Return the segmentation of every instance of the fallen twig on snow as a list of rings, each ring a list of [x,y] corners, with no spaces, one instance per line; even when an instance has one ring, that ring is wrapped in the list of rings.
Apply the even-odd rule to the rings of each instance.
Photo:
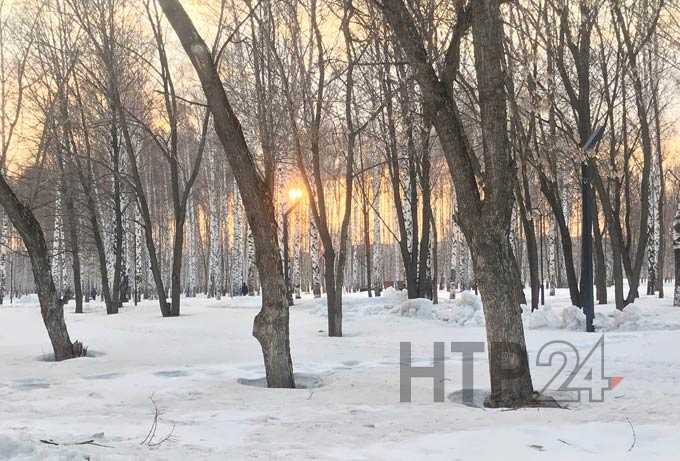
[[[51,439],[40,439],[40,442],[45,444],[57,446],[68,446],[89,445],[110,448],[115,448],[112,446],[103,444],[96,442],[93,440],[88,440],[80,442],[74,442],[70,443],[64,442],[57,442]]]
[[[628,417],[625,417],[625,418],[628,423],[630,427],[632,432],[633,438],[632,444],[630,446],[627,451],[630,452],[635,447],[637,439],[636,433],[634,427]]]
[[[148,432],[146,436],[140,444],[141,445],[145,445],[149,447],[157,447],[167,441],[171,439],[174,433],[175,428],[175,424],[173,424],[171,430],[161,439],[157,442],[154,442],[159,421],[161,413],[154,399],[152,394],[150,398],[154,408],[154,417]]]

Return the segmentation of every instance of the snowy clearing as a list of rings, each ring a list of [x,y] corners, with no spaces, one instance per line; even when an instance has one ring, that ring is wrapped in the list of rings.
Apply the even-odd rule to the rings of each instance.
[[[182,317],[163,320],[154,301],[123,309],[119,315],[107,317],[102,305],[89,304],[84,315],[67,314],[71,336],[84,341],[93,356],[59,363],[45,360],[50,348],[36,304],[27,301],[0,308],[0,362],[0,459],[262,459],[385,460],[402,459],[469,460],[678,459],[680,407],[680,309],[671,307],[672,299],[642,298],[629,313],[615,313],[613,306],[596,306],[600,326],[605,324],[605,374],[625,378],[601,403],[572,403],[565,409],[492,410],[466,406],[458,401],[432,402],[432,379],[413,379],[413,403],[399,402],[399,341],[412,341],[412,360],[418,365],[430,365],[434,341],[484,341],[484,330],[479,324],[479,304],[470,292],[450,302],[442,291],[440,306],[427,306],[425,301],[405,301],[403,294],[392,292],[381,298],[367,299],[363,293],[345,295],[345,338],[327,338],[324,301],[304,298],[291,310],[291,341],[297,381],[308,389],[285,390],[260,387],[264,373],[259,345],[251,335],[252,321],[258,309],[259,298],[185,299]],[[524,316],[534,387],[540,390],[557,369],[535,366],[535,354],[542,345],[556,339],[572,342],[580,351],[588,351],[601,336],[571,329],[567,291],[558,291],[558,296],[545,298],[552,308]],[[462,359],[446,348],[446,395],[460,393]],[[475,388],[489,387],[485,354],[475,355]],[[143,444],[154,419],[154,401],[160,412],[154,441]]]

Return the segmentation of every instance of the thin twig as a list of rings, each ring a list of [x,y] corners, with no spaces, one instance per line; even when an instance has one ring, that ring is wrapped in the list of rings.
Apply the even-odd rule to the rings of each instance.
[[[636,433],[634,427],[628,417],[625,417],[625,418],[629,425],[631,429],[633,437],[633,440],[630,446],[627,451],[630,452],[635,447],[637,439]]]

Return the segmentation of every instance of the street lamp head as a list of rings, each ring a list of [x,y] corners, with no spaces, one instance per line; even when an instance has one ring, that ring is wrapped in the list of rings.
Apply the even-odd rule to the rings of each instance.
[[[295,202],[302,198],[303,194],[302,190],[298,188],[293,188],[289,190],[288,195],[289,199],[291,202]]]

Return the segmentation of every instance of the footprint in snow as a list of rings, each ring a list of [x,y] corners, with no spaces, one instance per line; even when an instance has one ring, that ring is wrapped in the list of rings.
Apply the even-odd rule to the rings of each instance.
[[[160,371],[152,373],[156,376],[167,378],[173,378],[189,376],[189,372],[181,370],[169,370],[165,371]]]

